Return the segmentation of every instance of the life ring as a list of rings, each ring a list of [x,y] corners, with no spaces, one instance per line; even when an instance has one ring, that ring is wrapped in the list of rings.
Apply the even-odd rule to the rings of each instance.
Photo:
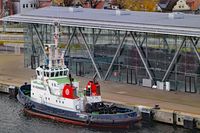
[[[68,88],[65,90],[65,94],[68,95],[70,94],[70,92]]]
[[[62,94],[64,98],[68,98],[73,99],[74,97],[73,91],[73,87],[67,84],[66,84],[63,89]]]

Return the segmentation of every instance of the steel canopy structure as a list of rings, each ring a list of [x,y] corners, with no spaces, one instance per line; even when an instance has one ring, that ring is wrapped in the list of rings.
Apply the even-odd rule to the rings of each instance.
[[[179,35],[200,37],[200,27],[199,23],[200,21],[200,17],[196,15],[184,14],[183,18],[169,18],[169,14],[165,13],[134,12],[113,10],[105,10],[93,9],[77,8],[55,7],[47,7],[23,13],[3,18],[3,21],[17,22],[26,23],[49,24],[53,24],[54,20],[58,20],[62,26],[71,26],[91,28],[107,29],[114,30],[134,31],[143,32],[155,33],[166,34]]]
[[[55,22],[59,22],[61,26],[60,46],[65,52],[66,63],[75,74],[79,76],[97,76],[101,80],[110,80],[131,84],[135,84],[152,87],[154,84],[160,89],[168,89],[196,93],[200,93],[200,46],[199,42],[200,32],[200,17],[195,15],[188,14],[174,13],[171,14],[163,13],[136,12],[113,10],[104,10],[64,7],[47,7],[7,17],[2,19],[3,21],[25,23],[25,65],[27,66],[35,64],[37,66],[43,56],[44,50],[44,43],[52,43],[52,26]]]

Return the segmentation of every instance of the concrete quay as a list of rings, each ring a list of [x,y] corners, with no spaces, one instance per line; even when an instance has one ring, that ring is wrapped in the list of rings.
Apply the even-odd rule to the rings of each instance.
[[[141,112],[143,116],[153,120],[165,123],[181,126],[192,129],[192,128],[196,128],[200,129],[200,101],[199,94],[194,94],[179,92],[168,92],[150,88],[146,88],[141,86],[115,83],[110,81],[100,81],[102,97],[104,101],[113,102],[119,104],[121,104],[132,107],[137,107]],[[35,76],[35,71],[24,67],[24,59],[23,55],[0,54],[0,84],[6,86],[6,85],[10,86],[10,85],[19,87],[26,82],[30,83],[31,78]],[[92,79],[82,77],[76,77],[80,82],[80,88],[84,88],[87,82]]]

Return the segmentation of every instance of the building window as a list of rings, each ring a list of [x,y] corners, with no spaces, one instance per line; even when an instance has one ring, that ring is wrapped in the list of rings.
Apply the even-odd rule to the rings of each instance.
[[[23,4],[23,8],[25,8],[25,4]]]
[[[31,94],[34,95],[34,93]]]
[[[56,102],[58,102],[57,99]]]
[[[64,101],[62,101],[62,104],[64,104]]]
[[[26,8],[28,8],[28,4],[26,4]]]
[[[33,6],[31,3],[30,5],[31,9]]]
[[[50,98],[47,99],[50,100]]]

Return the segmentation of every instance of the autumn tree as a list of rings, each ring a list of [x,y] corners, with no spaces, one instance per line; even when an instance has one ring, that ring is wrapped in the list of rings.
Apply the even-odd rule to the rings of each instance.
[[[53,4],[59,6],[72,6],[74,1],[75,0],[53,0]]]
[[[64,5],[67,6],[72,6],[74,1],[75,0],[64,0]]]
[[[155,11],[156,9],[157,4],[159,0],[112,0],[112,4],[117,5],[119,5],[121,8],[130,10],[141,11]]]
[[[88,3],[90,8],[95,8],[103,1],[101,0],[80,0],[82,6],[84,7],[85,4]]]
[[[64,2],[64,0],[53,0],[52,3],[53,1],[53,5],[62,6]]]

